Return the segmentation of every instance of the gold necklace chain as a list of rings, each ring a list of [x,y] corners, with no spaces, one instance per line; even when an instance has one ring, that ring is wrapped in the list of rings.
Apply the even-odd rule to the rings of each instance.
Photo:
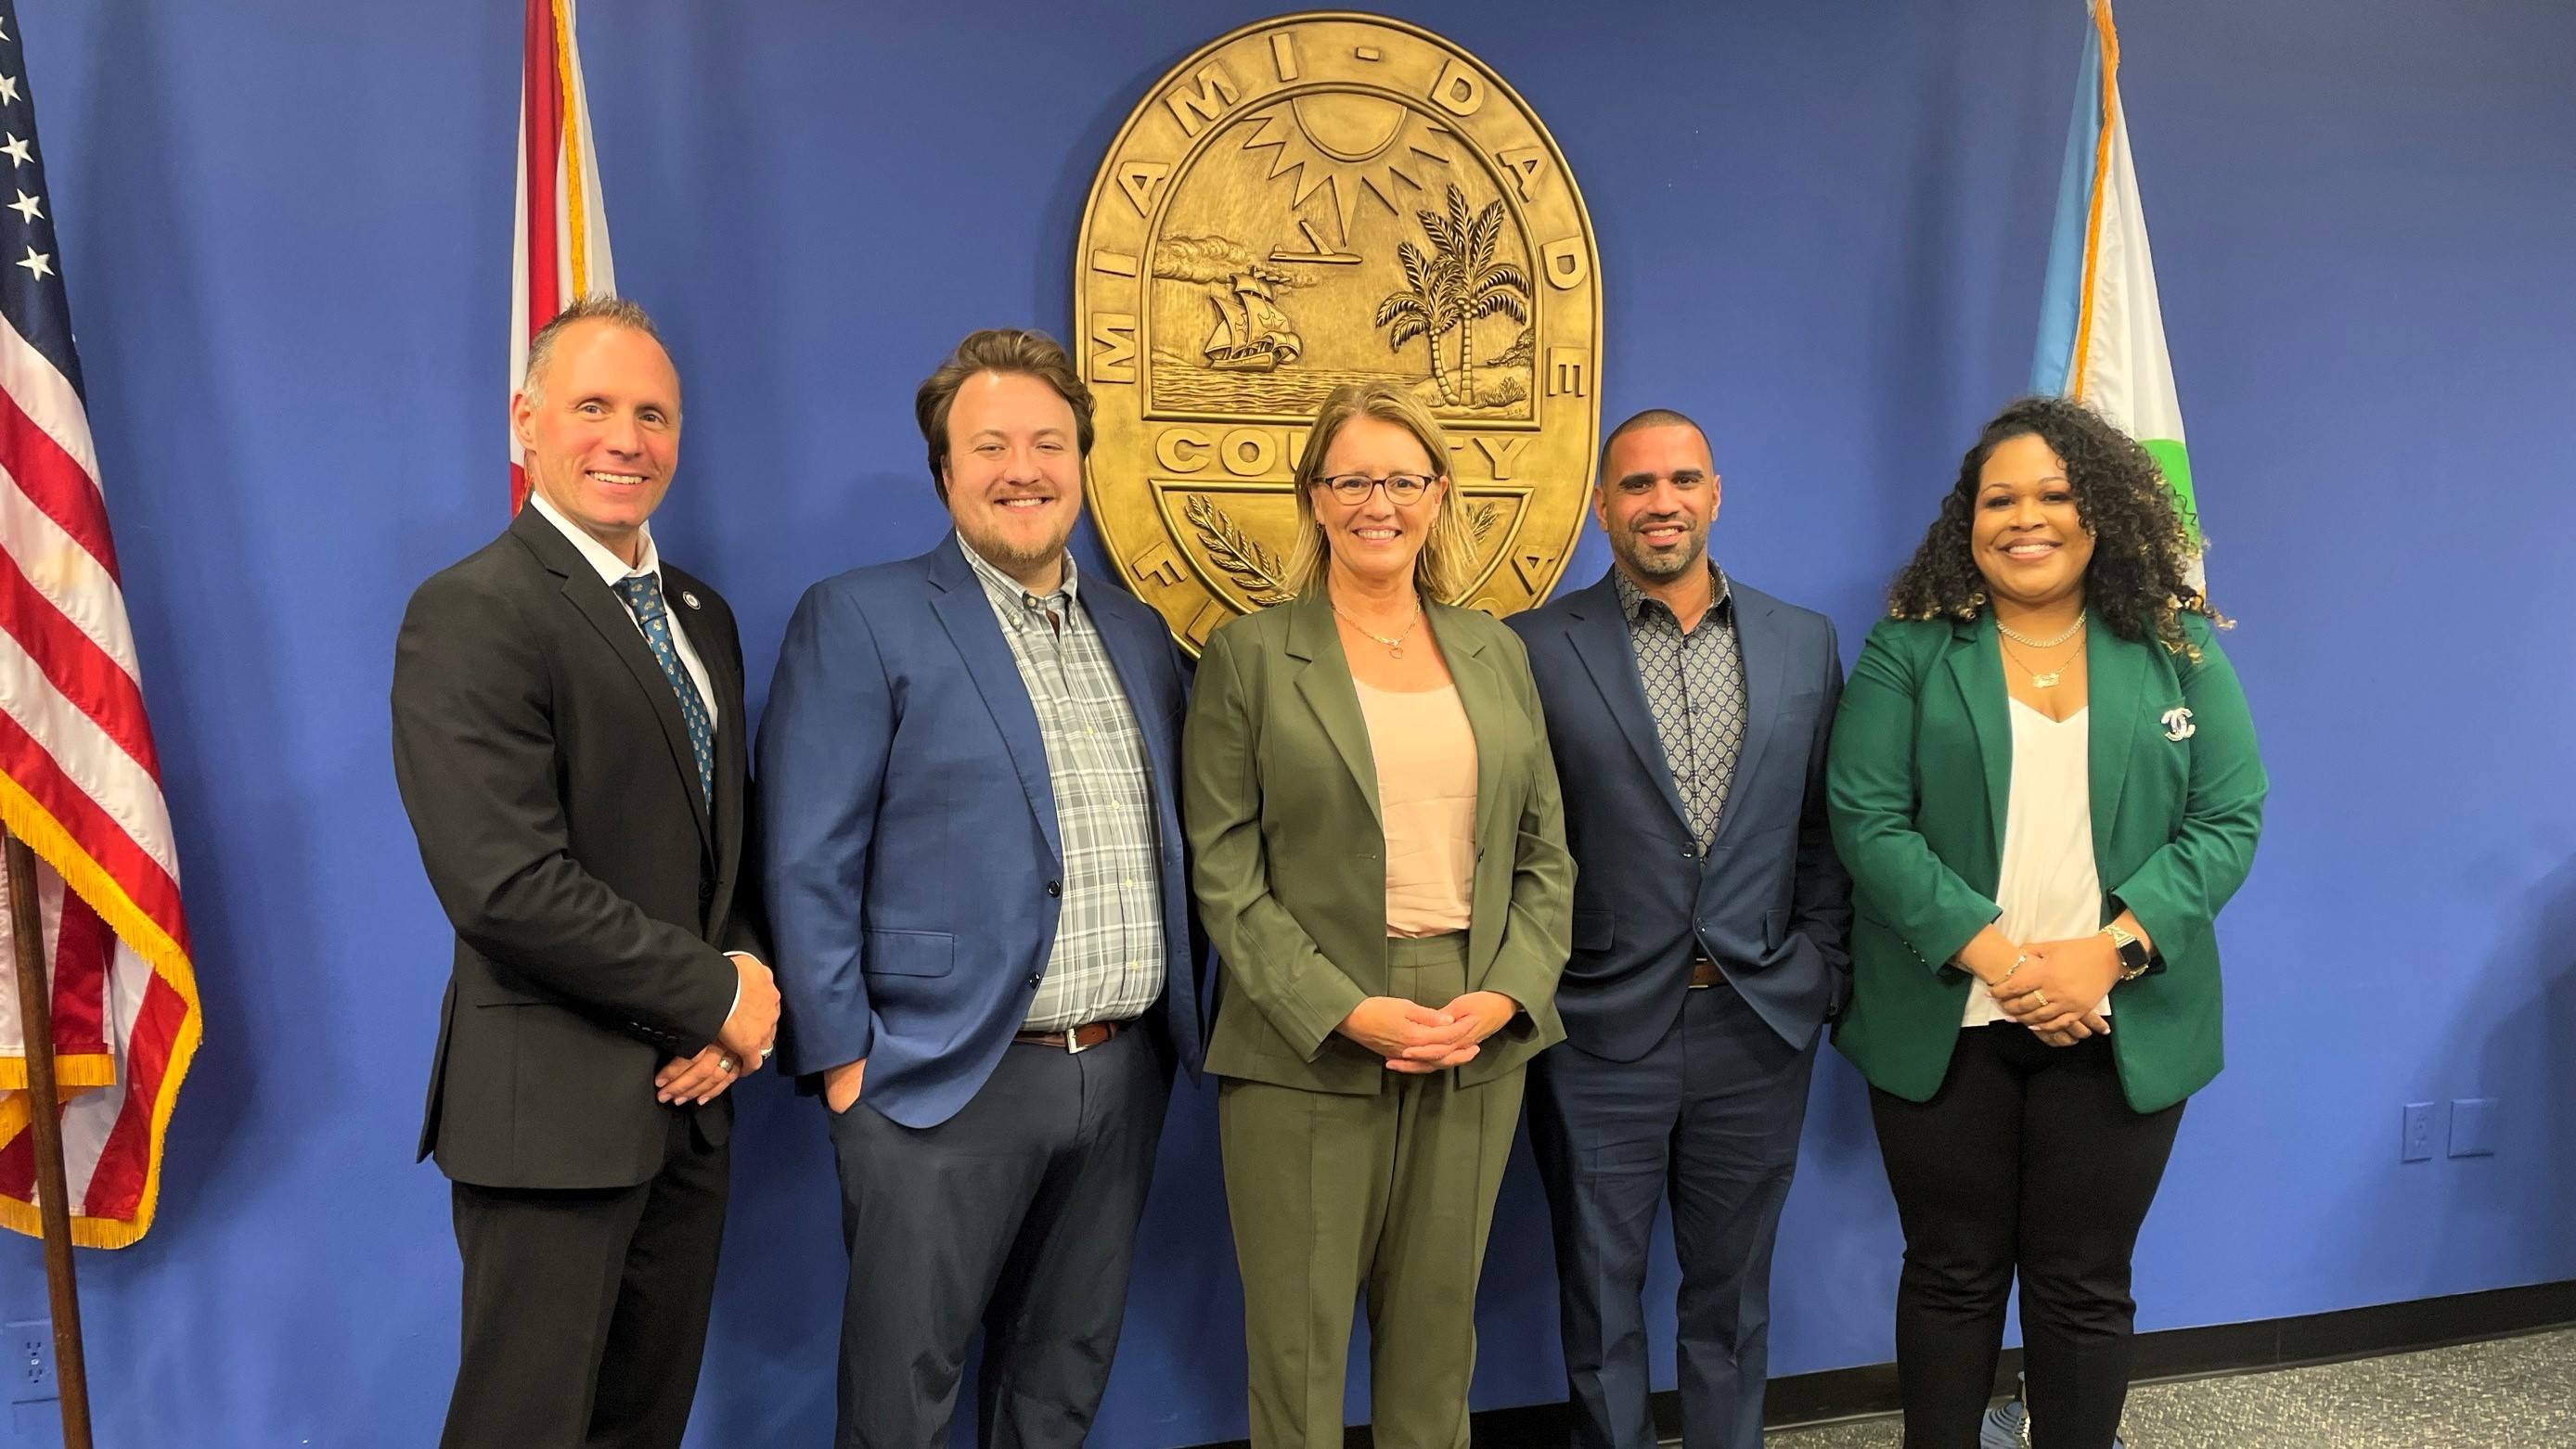
[[[1332,606],[1335,613],[1357,631],[1388,649],[1392,657],[1403,658],[1403,643],[1419,624],[1423,616],[1423,611],[1417,599],[1412,617],[1402,632],[1392,637],[1378,634],[1368,628],[1336,602]]]
[[[1999,618],[1995,621],[1998,632],[2008,638],[2030,647],[2043,649],[2056,647],[2086,628],[2086,616],[2080,613],[2073,623],[2054,638],[2044,640],[2034,639],[2003,624]]]

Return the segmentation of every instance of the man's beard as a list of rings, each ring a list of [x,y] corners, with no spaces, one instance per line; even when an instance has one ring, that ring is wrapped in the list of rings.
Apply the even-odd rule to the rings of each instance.
[[[1704,561],[1706,537],[1704,533],[1692,536],[1686,549],[1667,556],[1658,556],[1646,551],[1641,537],[1634,531],[1627,536],[1632,548],[1619,551],[1624,561],[1637,573],[1659,582],[1683,575]]]
[[[1001,529],[961,529],[970,545],[983,557],[1006,572],[1044,567],[1065,554],[1071,531],[1069,525],[1062,534],[1042,543],[1020,545]]]

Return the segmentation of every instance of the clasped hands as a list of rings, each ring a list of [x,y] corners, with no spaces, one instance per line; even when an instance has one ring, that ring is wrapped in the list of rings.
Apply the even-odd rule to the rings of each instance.
[[[2099,1008],[2121,976],[2121,966],[2116,949],[2108,937],[2098,933],[2084,937],[2019,946],[2016,961],[2000,972],[1977,972],[1986,990],[2011,1019],[2031,1029],[2047,1045],[2063,1047],[2112,1030]]]
[[[1381,1057],[1389,1071],[1422,1076],[1463,1065],[1478,1056],[1481,1042],[1508,1023],[1521,1008],[1510,996],[1495,991],[1470,991],[1438,1009],[1396,997],[1370,996],[1353,1008],[1335,1030]]]
[[[742,1077],[760,1068],[773,1048],[780,1011],[780,998],[771,968],[747,952],[727,953],[737,972],[737,994],[733,1010],[719,1030],[716,1040],[693,1055],[672,1058],[657,1073],[654,1080],[657,1102],[674,1105],[696,1105],[712,1101]]]

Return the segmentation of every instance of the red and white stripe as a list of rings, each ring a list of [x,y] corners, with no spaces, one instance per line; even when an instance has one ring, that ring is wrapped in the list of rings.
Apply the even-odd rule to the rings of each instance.
[[[514,392],[524,378],[528,344],[535,331],[572,301],[587,294],[615,295],[614,271],[576,36],[576,0],[527,0],[515,204],[510,376]],[[510,438],[512,512],[524,502],[528,488],[516,435]]]
[[[11,327],[0,325],[0,817],[33,847],[52,981],[55,1062],[67,1096],[62,1113],[75,1242],[118,1247],[143,1235],[155,1209],[162,1142],[172,1105],[201,1030],[174,844],[85,412],[69,381]],[[37,1232],[23,1036],[14,992],[0,992],[0,1200],[0,1225]],[[14,969],[6,928],[0,928],[0,982]]]

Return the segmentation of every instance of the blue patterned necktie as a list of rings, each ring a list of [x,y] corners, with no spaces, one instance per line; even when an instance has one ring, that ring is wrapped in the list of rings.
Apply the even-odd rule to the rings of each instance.
[[[712,803],[712,726],[704,703],[678,656],[657,574],[638,574],[619,580],[614,586],[632,612],[653,655],[675,693],[687,730],[704,796]]]

